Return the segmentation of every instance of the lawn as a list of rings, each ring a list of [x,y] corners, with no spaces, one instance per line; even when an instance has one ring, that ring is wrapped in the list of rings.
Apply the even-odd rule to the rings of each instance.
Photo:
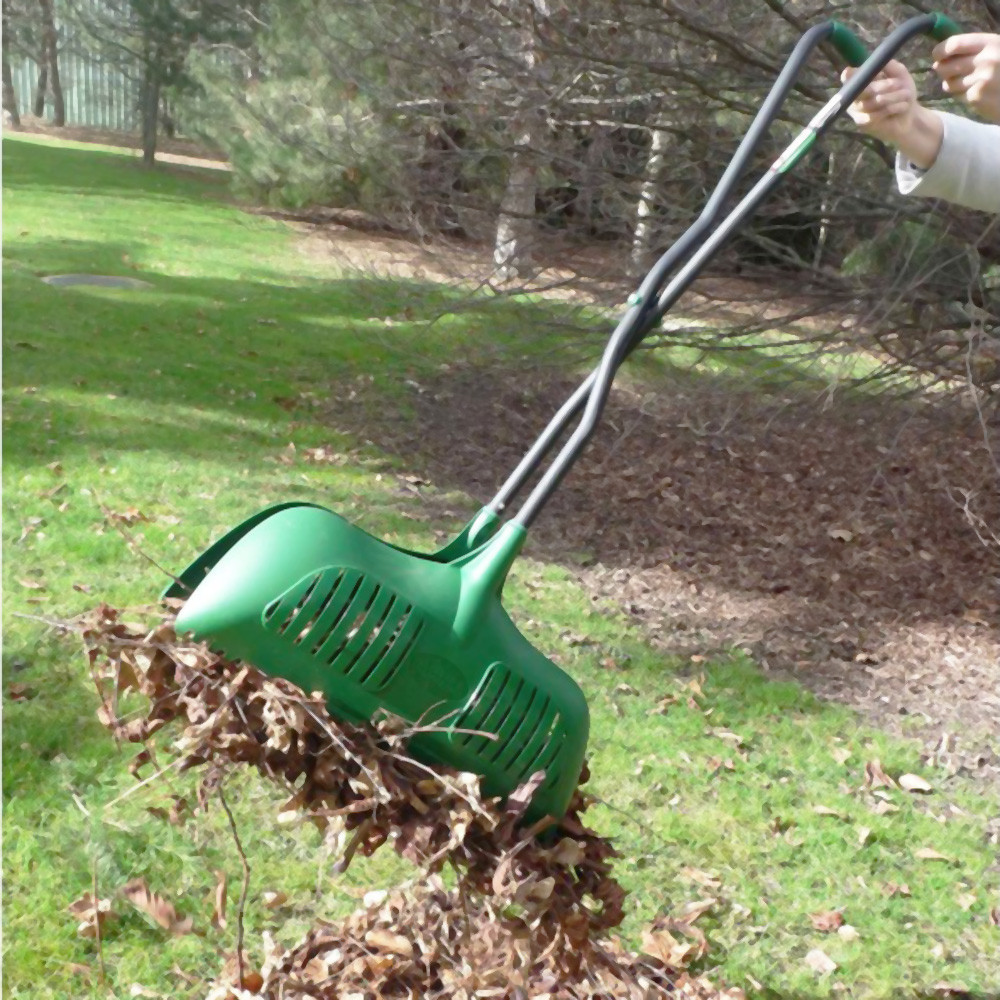
[[[239,892],[240,859],[219,809],[175,828],[147,812],[191,791],[195,778],[136,789],[126,761],[96,720],[94,697],[81,650],[38,620],[70,617],[104,601],[123,608],[155,601],[167,578],[226,529],[271,502],[296,498],[321,502],[396,544],[427,548],[456,531],[482,500],[430,483],[413,490],[405,463],[329,423],[323,401],[349,397],[359,380],[390,398],[459,357],[471,364],[583,356],[546,327],[544,305],[467,300],[452,314],[453,289],[346,273],[301,252],[291,228],[233,204],[220,174],[142,170],[131,158],[113,152],[7,137],[4,142],[4,949],[5,996],[17,998],[124,996],[138,983],[153,995],[201,997],[235,931],[171,938],[136,913],[125,913],[102,942],[103,975],[94,941],[80,938],[66,906],[96,885],[107,894],[141,876],[206,928],[218,870],[229,874],[231,905]],[[634,945],[653,916],[708,897],[715,901],[698,923],[710,938],[705,972],[760,997],[907,998],[949,983],[979,997],[1000,996],[1000,931],[989,915],[1000,903],[1000,868],[987,823],[1000,812],[996,794],[921,764],[918,747],[865,728],[848,710],[820,703],[797,685],[767,680],[741,652],[712,660],[668,660],[644,641],[637,625],[585,593],[569,568],[533,559],[529,543],[504,600],[529,638],[579,679],[592,705],[592,822],[620,850],[619,876],[631,893],[625,933]],[[367,889],[395,884],[409,873],[403,863],[381,856],[335,878],[316,832],[276,824],[274,794],[249,777],[233,781],[229,796],[252,870],[246,937],[252,949],[265,928],[290,945],[315,919],[346,913]],[[82,271],[141,277],[153,287],[137,291],[50,287],[39,276]],[[865,768],[877,759],[888,775],[919,774],[932,792],[870,787]],[[838,910],[854,935],[818,929],[811,917]],[[820,974],[805,959],[817,948],[837,967]],[[307,462],[309,448],[336,453],[336,462]],[[281,890],[288,904],[268,909],[263,893]]]

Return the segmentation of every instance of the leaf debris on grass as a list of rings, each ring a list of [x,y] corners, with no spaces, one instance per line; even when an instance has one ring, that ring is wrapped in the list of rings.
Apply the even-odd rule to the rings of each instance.
[[[249,665],[231,662],[174,634],[172,616],[160,613],[147,625],[128,624],[117,609],[104,604],[66,626],[82,635],[100,700],[97,716],[117,740],[141,744],[168,724],[180,728],[172,734],[180,770],[204,767],[197,800],[203,809],[233,767],[249,767],[294,793],[278,812],[314,824],[342,848],[337,870],[344,871],[358,852],[367,857],[388,843],[421,871],[407,888],[369,898],[369,903],[336,925],[321,921],[290,949],[265,948],[257,995],[272,1000],[300,991],[323,1000],[351,993],[448,997],[489,985],[563,997],[684,997],[702,1000],[743,997],[738,988],[722,993],[687,967],[707,952],[707,938],[694,924],[709,906],[690,908],[681,920],[660,916],[644,937],[647,953],[630,953],[612,933],[624,919],[625,892],[610,872],[616,849],[583,824],[581,817],[591,802],[578,787],[566,817],[525,826],[522,817],[543,774],[536,774],[503,801],[481,796],[478,776],[441,768],[433,771],[406,754],[412,728],[389,716],[359,727],[331,720],[320,694],[307,695],[286,680],[268,677]],[[125,897],[174,934],[192,930],[171,905],[137,878],[124,889]],[[147,697],[146,714],[120,715],[119,696],[133,690]],[[218,1000],[231,994],[232,978],[224,970],[208,998]],[[458,883],[447,889],[439,876],[447,865]]]

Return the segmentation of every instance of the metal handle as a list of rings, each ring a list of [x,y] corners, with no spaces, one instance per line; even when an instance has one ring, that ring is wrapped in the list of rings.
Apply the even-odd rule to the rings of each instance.
[[[832,21],[812,27],[799,40],[698,218],[658,260],[648,274],[643,285],[661,288],[679,264],[701,244],[739,180],[785,101],[804,65],[816,47],[825,40],[830,40],[847,60],[861,58],[862,63],[867,54],[862,44],[849,29]],[[519,492],[586,401],[597,375],[596,367],[558,411],[487,506],[496,513],[502,512]],[[619,363],[633,351],[659,321],[652,311],[656,301],[655,296],[640,288],[635,294],[643,298],[645,315],[637,325]]]
[[[629,301],[629,308],[616,327],[602,355],[600,363],[587,381],[590,385],[589,391],[578,390],[542,434],[551,444],[559,434],[548,433],[559,420],[561,433],[585,397],[586,407],[579,423],[513,519],[525,528],[529,527],[577,458],[593,433],[607,399],[616,370],[627,355],[686,290],[700,271],[832,124],[867,87],[906,42],[917,35],[945,29],[944,19],[939,15],[923,15],[908,20],[879,45],[851,78],[817,114],[776,160],[750,191],[709,236],[661,292],[657,280],[663,259],[655,266]],[[536,452],[538,441],[521,465]],[[543,455],[543,450],[535,460],[535,467]]]

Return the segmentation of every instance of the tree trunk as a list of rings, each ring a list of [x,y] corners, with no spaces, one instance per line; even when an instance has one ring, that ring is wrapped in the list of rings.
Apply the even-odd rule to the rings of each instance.
[[[537,62],[535,28],[532,8],[526,4],[524,25],[517,30],[518,48],[515,58],[524,74],[518,106],[511,118],[510,131],[513,140],[506,186],[499,208],[494,248],[495,277],[501,282],[514,280],[529,264],[531,239],[534,233],[535,202],[537,187],[538,152],[543,135],[544,121],[541,111],[541,103],[526,84],[533,79]]]
[[[157,52],[151,51],[146,61],[142,89],[142,138],[143,164],[148,167],[154,167],[157,141],[161,82],[161,75]]]
[[[2,38],[2,103],[3,109],[9,116],[11,126],[20,127],[20,119],[18,111],[16,95],[13,84],[11,71],[8,59],[8,33],[7,24],[4,22]]]
[[[630,273],[635,276],[645,273],[649,257],[652,251],[654,227],[652,220],[653,207],[656,202],[659,180],[664,164],[664,156],[667,145],[668,134],[664,129],[653,127],[650,147],[636,211],[636,223],[634,231],[630,264]]]
[[[534,230],[535,203],[537,186],[537,140],[540,136],[541,117],[533,111],[516,122],[515,148],[511,155],[506,187],[499,209],[494,251],[497,279],[503,282],[515,279],[530,262],[530,245]]]
[[[53,124],[60,127],[65,125],[65,104],[61,84],[58,63],[58,35],[54,18],[52,0],[39,0],[42,15],[43,29],[43,49],[45,61],[49,77],[49,87],[51,91],[53,103]]]
[[[45,101],[47,88],[48,74],[48,67],[43,55],[41,62],[38,63],[38,76],[36,82],[32,111],[35,118],[43,118],[45,113]]]

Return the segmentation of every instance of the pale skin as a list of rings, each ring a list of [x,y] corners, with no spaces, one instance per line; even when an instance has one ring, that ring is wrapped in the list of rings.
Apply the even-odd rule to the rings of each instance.
[[[918,100],[916,86],[910,73],[902,63],[894,59],[849,108],[852,119],[864,131],[896,147],[906,159],[919,168],[928,168],[934,164],[943,142],[943,123],[938,113],[922,105]],[[933,50],[933,69],[940,79],[944,93],[963,100],[986,121],[1000,123],[1000,34],[972,33],[955,36],[940,43]],[[843,73],[843,80],[848,80],[855,70],[849,69]]]

